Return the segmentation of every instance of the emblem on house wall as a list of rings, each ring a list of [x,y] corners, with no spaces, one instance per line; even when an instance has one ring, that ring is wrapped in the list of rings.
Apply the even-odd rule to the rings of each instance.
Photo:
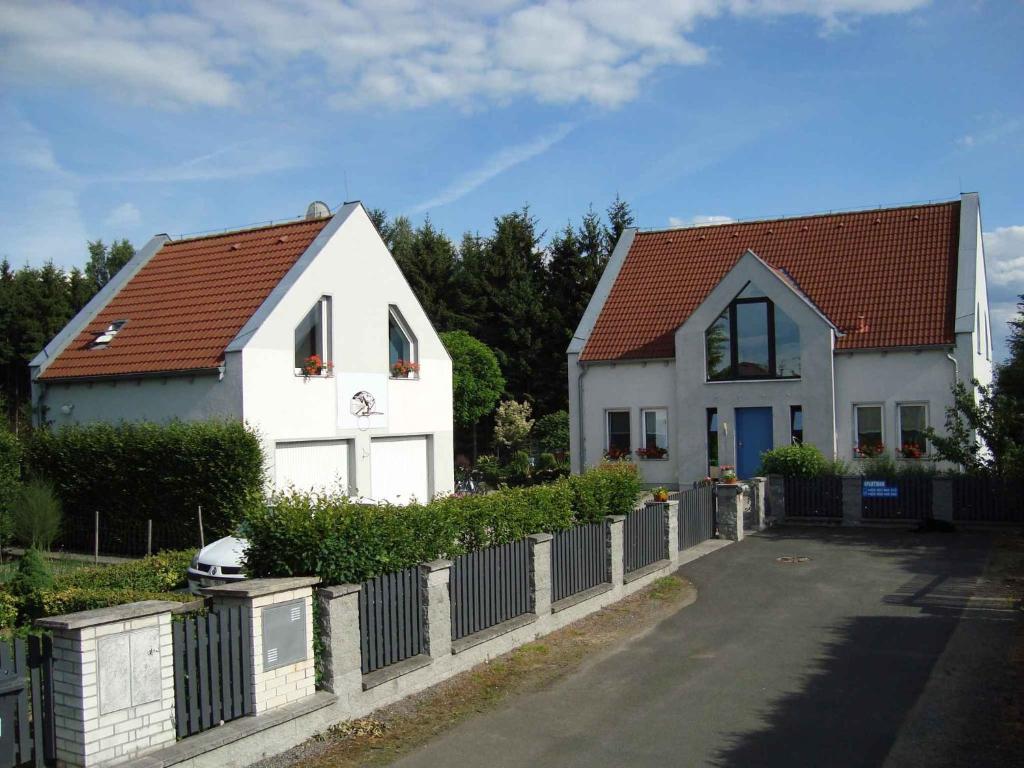
[[[384,428],[388,427],[387,414],[387,375],[374,373],[346,373],[337,375],[338,382],[337,391],[338,402],[337,415],[337,426],[341,428],[366,430],[373,428]]]

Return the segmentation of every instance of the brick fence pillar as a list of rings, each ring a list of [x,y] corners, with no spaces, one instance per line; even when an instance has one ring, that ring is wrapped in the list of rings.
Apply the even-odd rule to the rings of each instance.
[[[250,644],[252,660],[251,681],[253,713],[259,714],[312,695],[316,692],[313,646],[312,589],[320,580],[318,576],[269,579],[254,579],[219,586],[203,588],[201,592],[213,598],[215,605],[241,605],[250,615]]]
[[[317,593],[320,609],[320,621],[322,645],[321,669],[324,688],[338,696],[351,696],[362,689],[361,655],[359,621],[359,598],[361,587],[355,584],[344,584],[319,589]]]
[[[53,684],[56,758],[58,766],[92,767],[125,763],[150,751],[176,742],[171,613],[182,604],[168,601],[146,601],[41,619],[35,624],[53,632]]]
[[[953,478],[937,476],[933,478],[933,504],[932,515],[934,519],[952,523],[954,518],[953,483]]]
[[[718,529],[721,538],[736,541],[742,540],[744,533],[744,512],[742,502],[743,485],[739,484],[718,483],[716,487],[716,494],[718,503],[717,510]]]
[[[542,616],[551,614],[552,594],[551,561],[552,534],[547,533],[541,533],[528,536],[530,551],[530,586],[533,603],[533,613],[538,616]]]
[[[425,650],[434,660],[449,657],[452,651],[452,626],[449,581],[452,561],[439,559],[420,565],[421,587],[424,593],[422,603],[424,615],[424,628],[426,643]]]
[[[842,525],[847,526],[859,526],[862,521],[863,508],[862,487],[862,477],[858,476],[843,476],[842,481]]]

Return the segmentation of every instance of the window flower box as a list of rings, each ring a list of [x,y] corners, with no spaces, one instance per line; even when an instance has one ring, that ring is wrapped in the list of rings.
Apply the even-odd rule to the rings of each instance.
[[[642,459],[651,460],[668,459],[668,451],[666,448],[658,447],[650,447],[637,449],[636,454]]]
[[[610,461],[627,461],[631,460],[632,453],[629,449],[613,448],[609,448],[605,451],[604,456],[605,460]]]
[[[305,359],[302,366],[297,372],[305,378],[331,376],[333,375],[333,361],[323,362],[319,355],[311,355]]]
[[[416,378],[420,370],[420,366],[417,362],[398,359],[390,366],[390,374],[392,379],[403,379]]]

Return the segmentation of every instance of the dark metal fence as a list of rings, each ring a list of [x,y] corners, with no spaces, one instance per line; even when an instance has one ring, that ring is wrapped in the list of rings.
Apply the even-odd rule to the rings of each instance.
[[[607,555],[607,522],[600,522],[586,525],[580,525],[555,534],[551,546],[552,599],[556,602],[570,596],[607,582],[610,578]]]
[[[953,479],[953,517],[955,521],[972,522],[997,522],[1024,523],[1024,481],[1007,481],[996,478],[965,476],[958,476]]]
[[[530,555],[529,540],[523,539],[511,543],[472,552],[455,558],[450,573],[449,583],[453,639],[457,640],[529,612],[533,609],[530,586]]]
[[[785,517],[814,517],[841,518],[843,514],[842,491],[842,479],[839,475],[809,478],[795,477],[784,477]]]
[[[665,517],[668,503],[660,502],[652,502],[636,508],[627,516],[624,525],[624,572],[629,573],[668,557],[665,529]]]
[[[251,673],[252,663],[250,636],[251,627],[249,614],[239,605],[207,613],[190,613],[175,619],[173,626],[173,657],[177,737],[183,738],[251,713],[252,709]]]
[[[54,732],[52,679],[51,672],[52,645],[50,639],[32,636],[27,639],[14,638],[12,642],[0,641],[0,768],[13,768],[17,766],[44,766],[53,764],[54,752]]]
[[[932,517],[933,483],[931,476],[893,478],[892,479],[862,478],[862,514],[864,520],[922,520]],[[787,494],[787,517],[789,500]],[[875,484],[884,483],[884,488]]]
[[[423,653],[424,645],[423,615],[419,567],[411,567],[401,571],[375,577],[363,582],[359,597],[359,625],[361,641],[362,673],[366,674]]]
[[[681,551],[697,545],[713,537],[715,530],[715,498],[713,485],[709,483],[695,483],[692,489],[681,491],[679,495],[678,548]]]

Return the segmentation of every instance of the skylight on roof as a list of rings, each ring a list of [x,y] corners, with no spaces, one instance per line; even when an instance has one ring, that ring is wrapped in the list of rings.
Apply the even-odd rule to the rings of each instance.
[[[107,346],[114,338],[121,329],[127,323],[127,319],[114,320],[109,324],[105,331],[97,335],[90,348],[101,348]]]

